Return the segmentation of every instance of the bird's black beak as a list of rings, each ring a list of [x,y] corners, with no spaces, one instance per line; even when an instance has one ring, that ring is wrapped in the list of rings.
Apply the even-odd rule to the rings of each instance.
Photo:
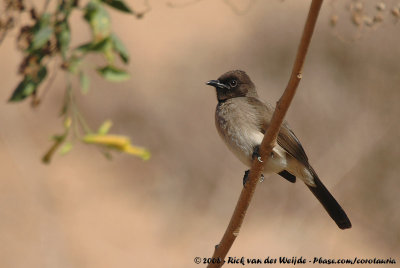
[[[229,87],[222,83],[218,80],[211,80],[207,82],[206,81],[206,85],[208,85],[212,86],[216,88],[224,88],[229,89]]]

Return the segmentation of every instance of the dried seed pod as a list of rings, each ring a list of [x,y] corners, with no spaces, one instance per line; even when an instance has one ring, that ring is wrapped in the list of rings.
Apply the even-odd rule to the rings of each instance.
[[[382,2],[378,2],[380,3],[377,3],[376,8],[378,11],[384,11],[386,8],[386,4]]]
[[[372,20],[374,19],[368,16],[364,16],[363,18],[364,22],[365,25],[371,27],[375,24],[374,20]]]
[[[335,27],[337,25],[338,17],[337,15],[332,15],[330,19],[330,23],[332,27]]]
[[[376,14],[378,15],[375,15],[373,19],[374,23],[378,23],[383,21],[383,16],[380,14]]]
[[[354,25],[355,24],[356,26],[360,26],[362,24],[363,20],[363,16],[360,14],[356,12],[353,12],[352,15],[351,19]]]
[[[395,18],[400,18],[400,9],[399,7],[395,7],[393,8],[392,8],[391,12],[393,16],[397,17]]]

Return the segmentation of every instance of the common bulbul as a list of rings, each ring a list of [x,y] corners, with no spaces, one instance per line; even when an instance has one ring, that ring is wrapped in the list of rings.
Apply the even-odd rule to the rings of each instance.
[[[215,87],[218,101],[215,113],[215,122],[218,133],[231,151],[246,165],[250,167],[252,163],[253,157],[258,155],[258,150],[271,119],[274,111],[273,106],[260,100],[256,90],[255,86],[246,73],[240,70],[233,70],[222,75],[216,80],[210,80],[205,84]],[[323,184],[309,162],[306,154],[299,140],[290,128],[285,120],[280,129],[277,139],[277,143],[273,149],[265,167],[264,171],[276,173],[289,181],[294,183],[297,177],[302,180],[320,202],[332,219],[335,221],[339,228],[344,229],[351,227],[351,222],[342,208]]]

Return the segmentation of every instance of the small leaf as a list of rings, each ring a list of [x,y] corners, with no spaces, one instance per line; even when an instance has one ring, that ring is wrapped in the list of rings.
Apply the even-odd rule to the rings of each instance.
[[[71,151],[71,150],[73,146],[71,142],[65,142],[61,148],[60,149],[59,153],[62,155],[64,155]]]
[[[53,28],[49,27],[51,26],[47,26],[43,28],[42,28],[35,34],[34,34],[32,42],[30,49],[31,51],[34,50],[41,48],[50,38],[53,33]]]
[[[118,54],[123,62],[128,63],[129,61],[129,55],[127,50],[120,39],[114,34],[111,34],[111,39],[113,44],[113,48],[116,53],[118,53]]]
[[[34,77],[33,82],[37,85],[39,85],[44,79],[47,75],[47,70],[46,66],[41,66],[41,67],[37,73],[35,79]]]
[[[57,40],[57,44],[64,59],[66,59],[66,52],[68,51],[70,40],[70,31],[68,23],[66,20],[59,23],[56,35]]]
[[[46,164],[49,164],[53,155],[56,151],[62,142],[56,141],[55,142],[50,148],[47,152],[42,158],[42,162]]]
[[[65,133],[62,135],[56,135],[51,138],[54,140],[54,143],[43,157],[42,160],[43,163],[48,164],[50,163],[52,157],[57,150],[59,146],[63,143],[65,139],[67,134]]]
[[[121,149],[126,146],[129,145],[130,141],[128,137],[119,135],[105,135],[91,134],[87,134],[83,139],[84,142],[89,143],[103,145],[109,146],[113,147],[117,149]]]
[[[139,157],[147,161],[150,157],[150,152],[144,148],[138,147],[131,145],[130,139],[128,137],[119,135],[111,135],[91,134],[87,134],[83,139],[84,142],[94,144],[106,146],[128,154],[134,155]]]
[[[81,89],[83,94],[87,94],[89,90],[90,86],[90,80],[88,76],[83,72],[80,72],[79,78],[80,82]]]
[[[86,53],[92,50],[93,44],[92,42],[88,43],[87,43],[80,46],[74,49],[74,51],[76,51],[82,53]]]
[[[24,100],[27,97],[34,93],[37,87],[37,85],[30,79],[26,77],[25,78],[25,79],[19,83],[19,84],[13,93],[9,100],[11,102],[16,102]]]
[[[64,123],[64,127],[66,130],[70,130],[68,129],[70,128],[72,124],[72,120],[71,117],[68,116],[65,120]]]
[[[41,66],[39,70],[34,75],[36,76],[32,77],[31,75],[27,75],[25,76],[23,81],[20,82],[15,90],[9,100],[11,102],[16,102],[24,100],[27,97],[33,94],[36,90],[38,86],[43,80],[46,77],[47,73],[47,69],[45,66]]]
[[[28,51],[33,51],[41,48],[50,38],[53,33],[53,29],[50,24],[51,15],[48,13],[44,13],[33,27],[32,30],[33,39],[28,49]]]
[[[122,151],[129,154],[137,156],[143,159],[143,160],[147,160],[150,159],[151,155],[151,154],[147,149],[130,145],[129,145],[125,147],[124,148]]]
[[[101,0],[102,2],[107,4],[116,9],[120,11],[133,14],[133,11],[121,0]]]
[[[103,135],[107,134],[109,131],[112,125],[112,121],[110,120],[105,120],[107,121],[103,122],[101,126],[100,126],[98,130],[98,134]]]
[[[91,48],[92,51],[103,52],[107,49],[107,47],[111,45],[111,41],[109,37],[107,37],[96,43],[95,42]]]
[[[86,21],[88,21],[91,27],[92,31],[95,41],[101,40],[102,39],[110,35],[111,31],[111,23],[109,15],[107,11],[96,1],[91,1],[86,5],[85,10],[85,12],[84,17]]]
[[[112,66],[105,66],[107,67],[99,68],[97,70],[102,77],[109,81],[116,82],[124,81],[130,78],[130,75],[125,71]]]
[[[74,56],[72,57],[70,57],[69,61],[65,63],[69,72],[73,74],[77,75],[80,69],[80,66],[82,62],[82,59],[78,57]]]
[[[76,48],[75,51],[84,54],[90,52],[101,52],[105,53],[106,51],[111,49],[113,45],[110,38],[108,37],[105,38],[97,42],[92,42],[84,44]]]

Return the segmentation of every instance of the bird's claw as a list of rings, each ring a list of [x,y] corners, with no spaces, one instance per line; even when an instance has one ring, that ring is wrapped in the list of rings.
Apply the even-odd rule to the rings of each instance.
[[[260,155],[259,154],[259,147],[261,146],[255,146],[254,149],[252,156],[252,159],[257,158],[257,160],[261,163],[263,162]]]

